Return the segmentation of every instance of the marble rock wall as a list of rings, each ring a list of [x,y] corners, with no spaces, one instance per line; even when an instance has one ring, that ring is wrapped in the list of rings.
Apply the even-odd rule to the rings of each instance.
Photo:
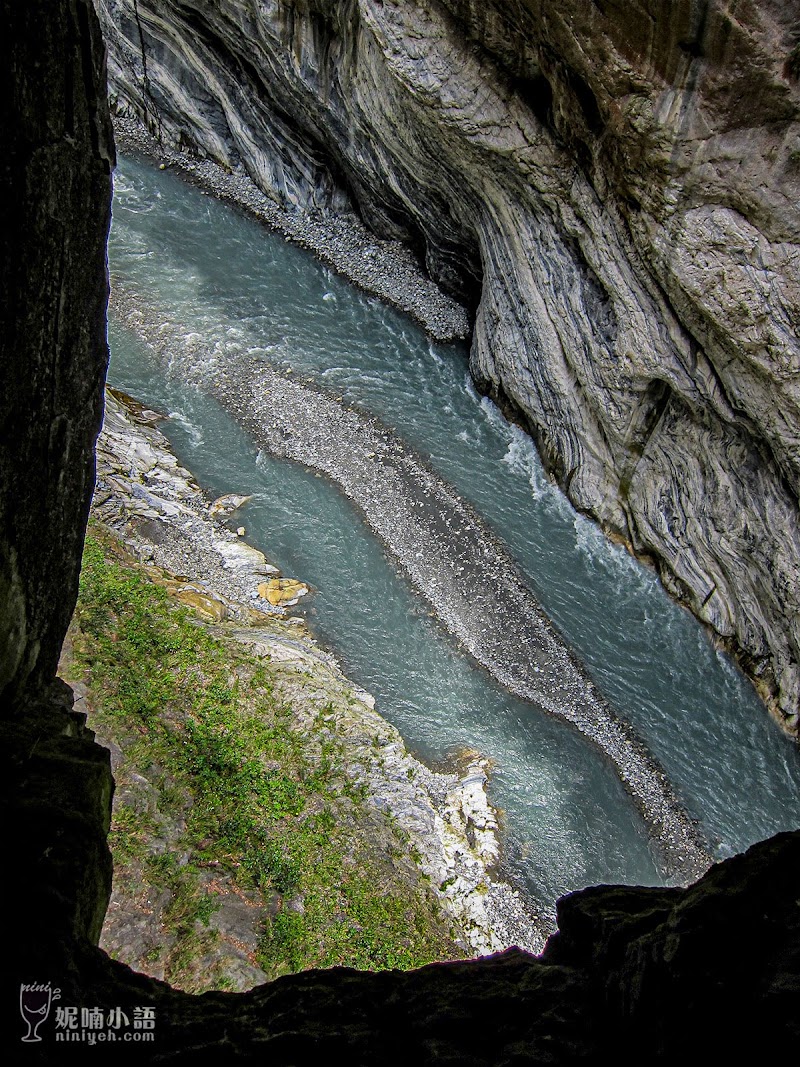
[[[156,135],[247,171],[262,189],[291,204],[342,211],[354,208],[381,235],[400,237],[417,250],[435,279],[475,309],[470,368],[480,387],[506,404],[533,434],[547,466],[577,506],[658,566],[666,585],[734,650],[786,727],[798,729],[800,604],[798,300],[800,42],[793,5],[773,0],[558,0],[150,0],[95,0],[109,47],[112,102],[122,112],[144,117]]]

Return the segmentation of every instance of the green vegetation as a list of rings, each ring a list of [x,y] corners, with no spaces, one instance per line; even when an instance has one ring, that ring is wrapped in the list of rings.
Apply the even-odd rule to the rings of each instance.
[[[220,883],[260,905],[261,934],[250,958],[269,975],[338,964],[371,969],[412,967],[458,954],[433,894],[405,856],[402,835],[370,807],[344,771],[343,743],[332,724],[331,701],[320,703],[318,682],[286,678],[287,668],[256,656],[223,632],[213,634],[126,559],[125,551],[107,531],[93,524],[86,545],[78,606],[73,623],[71,677],[85,682],[94,711],[89,725],[122,750],[111,839],[117,882],[129,896],[163,902],[163,942],[150,947],[150,959],[159,961],[168,980],[192,990],[228,986],[217,931],[210,928]],[[299,715],[292,705],[302,683],[308,687]]]

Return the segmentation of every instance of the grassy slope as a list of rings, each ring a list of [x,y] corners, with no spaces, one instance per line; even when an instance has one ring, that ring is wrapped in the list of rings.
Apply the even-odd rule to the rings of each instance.
[[[111,837],[116,882],[124,893],[159,895],[163,902],[163,941],[149,950],[169,981],[196,991],[226,984],[223,965],[213,962],[216,933],[207,926],[216,905],[210,871],[262,901],[262,934],[250,958],[270,976],[306,968],[343,964],[361,968],[406,968],[460,955],[432,892],[408,856],[401,832],[369,805],[346,773],[342,738],[329,728],[329,710],[311,679],[301,716],[280,691],[297,703],[297,676],[284,686],[285,666],[256,657],[235,640],[212,634],[125,560],[125,552],[108,532],[94,526],[87,541],[78,606],[73,623],[70,677],[84,681],[94,713],[89,725],[123,751],[122,780],[144,777],[155,789],[156,803],[142,806],[119,783]]]

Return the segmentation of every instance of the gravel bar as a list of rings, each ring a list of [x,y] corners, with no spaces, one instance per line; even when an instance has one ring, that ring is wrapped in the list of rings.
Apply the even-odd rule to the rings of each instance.
[[[134,331],[180,379],[212,394],[266,451],[301,463],[326,475],[358,506],[417,591],[428,601],[438,619],[472,657],[509,691],[574,726],[607,756],[638,808],[657,848],[666,878],[687,883],[705,871],[712,862],[698,830],[674,792],[664,771],[632,728],[608,704],[573,651],[546,614],[520,574],[512,557],[472,508],[380,421],[240,350],[215,345],[212,338],[202,338],[183,324],[171,322],[118,285],[112,292],[112,307],[123,323]]]
[[[422,269],[408,249],[401,242],[380,240],[366,228],[356,215],[283,207],[263,193],[243,170],[231,172],[208,158],[200,159],[168,147],[161,147],[143,126],[128,117],[116,116],[114,122],[116,144],[119,152],[144,155],[163,166],[171,168],[218,199],[233,203],[292,242],[311,251],[321,260],[359,288],[410,315],[435,342],[444,343],[467,338],[472,330],[467,309],[444,293]]]

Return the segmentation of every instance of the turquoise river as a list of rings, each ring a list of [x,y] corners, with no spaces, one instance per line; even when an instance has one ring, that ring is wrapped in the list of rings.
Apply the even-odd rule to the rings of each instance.
[[[288,575],[303,578],[316,589],[303,608],[312,629],[355,681],[375,695],[378,710],[398,727],[411,751],[433,764],[465,746],[492,757],[492,801],[504,811],[507,874],[527,889],[539,909],[550,914],[557,895],[597,882],[660,884],[666,879],[642,819],[609,759],[574,728],[503,689],[442,626],[349,498],[311,466],[272,455],[204,386],[202,358],[187,376],[178,347],[208,352],[208,375],[241,357],[260,361],[378,419],[484,518],[615,714],[632,726],[664,771],[713,858],[722,858],[782,829],[795,828],[800,787],[800,752],[769,718],[749,684],[691,616],[668,599],[654,574],[607,540],[590,521],[577,514],[544,474],[532,444],[469,381],[463,345],[435,345],[405,316],[363,294],[286,240],[165,171],[124,157],[116,173],[113,223],[109,250],[112,290],[110,382],[171,416],[163,425],[179,458],[212,496],[233,491],[254,495],[241,516],[249,538]],[[112,312],[118,298],[143,323],[140,331]],[[145,342],[156,331],[169,341],[159,347]],[[270,396],[265,394],[259,417],[269,417]]]

